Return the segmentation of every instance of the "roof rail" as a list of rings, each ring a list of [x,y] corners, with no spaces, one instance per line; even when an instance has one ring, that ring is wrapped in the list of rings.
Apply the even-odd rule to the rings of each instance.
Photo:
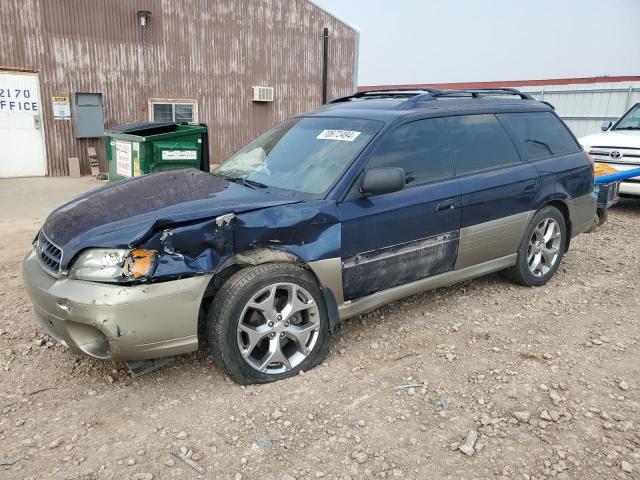
[[[441,97],[469,96],[473,98],[478,98],[488,95],[511,95],[518,96],[524,100],[534,100],[534,98],[527,94],[513,88],[483,88],[452,90],[441,90],[433,88],[398,88],[394,89],[385,89],[360,91],[348,96],[337,98],[328,103],[341,103],[360,98],[407,98],[412,103],[417,103],[423,100],[434,100]]]
[[[435,95],[441,92],[440,90],[428,88],[396,88],[392,89],[383,89],[359,91],[352,95],[336,98],[328,103],[339,103],[349,101],[353,99],[364,98],[379,98],[412,97],[427,93],[428,94]]]
[[[462,94],[467,94],[475,98],[477,98],[483,95],[499,94],[506,95],[514,95],[519,97],[524,100],[535,100],[531,96],[516,89],[503,87],[498,87],[494,88],[477,88],[471,89],[449,90],[440,91],[440,92],[437,96],[454,96]]]

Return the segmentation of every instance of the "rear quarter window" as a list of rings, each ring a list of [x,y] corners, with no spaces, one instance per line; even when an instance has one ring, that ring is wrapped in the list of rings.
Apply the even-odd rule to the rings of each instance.
[[[499,114],[498,116],[508,127],[522,145],[528,160],[536,160],[578,152],[579,147],[565,125],[551,112],[526,112],[524,113],[515,113]]]

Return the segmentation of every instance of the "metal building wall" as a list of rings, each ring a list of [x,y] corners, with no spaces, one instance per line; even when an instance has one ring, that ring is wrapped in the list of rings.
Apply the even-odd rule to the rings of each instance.
[[[53,120],[51,96],[70,96],[74,92],[102,92],[106,126],[149,119],[148,99],[181,99],[197,101],[199,122],[209,125],[211,162],[218,163],[260,133],[287,117],[316,108],[321,103],[322,29],[329,27],[329,98],[345,95],[354,91],[357,31],[306,0],[3,0],[3,13],[0,17],[0,70],[6,68],[38,72],[41,86],[42,112],[49,175],[67,175],[67,157],[80,157],[83,173],[89,172],[86,150],[87,146],[96,146],[104,169],[104,147],[102,139],[74,139],[71,121]],[[275,87],[275,102],[263,104],[251,102],[250,91],[252,84]],[[139,10],[152,11],[151,23],[144,29],[139,26],[136,15]]]
[[[618,76],[616,77],[593,77],[528,80],[516,81],[512,80],[498,81],[415,84],[358,86],[359,91],[383,89],[412,88],[465,89],[510,87],[531,94],[534,98],[550,102],[559,114],[578,137],[599,132],[603,120],[615,121],[629,108],[640,101],[640,76]]]
[[[629,108],[636,103],[640,102],[640,81],[632,82],[626,81],[624,82],[606,82],[583,85],[577,84],[561,85],[529,86],[525,85],[513,87],[532,95],[535,99],[549,101],[555,108],[559,115],[567,124],[578,138],[591,134],[600,132],[601,123],[606,120],[615,121]]]

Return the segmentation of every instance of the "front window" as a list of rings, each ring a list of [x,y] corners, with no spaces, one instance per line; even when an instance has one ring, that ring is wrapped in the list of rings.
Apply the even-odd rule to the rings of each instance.
[[[328,191],[340,177],[355,158],[382,126],[379,122],[361,119],[316,117],[289,119],[256,139],[217,168],[213,173],[231,180],[238,181],[254,188],[263,188],[283,192],[297,192],[313,197],[320,197]]]
[[[637,104],[622,117],[617,123],[612,130],[640,130],[640,103]]]
[[[440,118],[435,118],[415,121],[398,127],[379,143],[367,164],[367,169],[382,167],[399,167],[404,169],[407,185],[412,186],[419,185],[447,178],[453,176],[450,147],[444,119]]]

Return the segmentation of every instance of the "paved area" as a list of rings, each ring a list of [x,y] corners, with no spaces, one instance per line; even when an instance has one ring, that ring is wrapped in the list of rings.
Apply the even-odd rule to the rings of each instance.
[[[40,221],[50,212],[52,208],[64,202],[93,188],[100,186],[104,183],[88,176],[79,178],[61,177],[44,177],[22,178],[0,179],[0,203],[4,208],[3,214],[0,221],[21,221],[28,218]]]

